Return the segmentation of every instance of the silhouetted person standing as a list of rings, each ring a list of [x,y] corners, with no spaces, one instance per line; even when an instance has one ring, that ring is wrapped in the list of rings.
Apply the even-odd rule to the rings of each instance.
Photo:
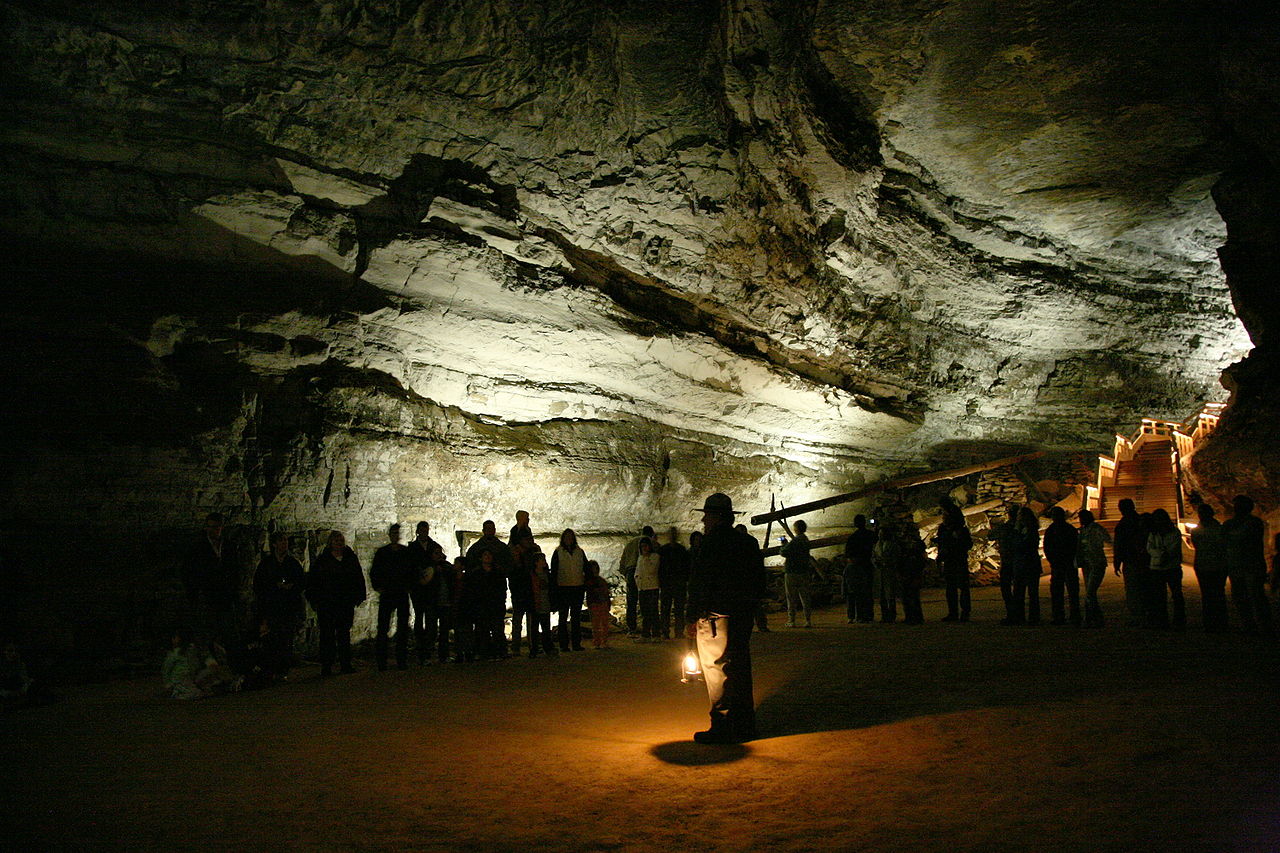
[[[642,530],[641,535],[629,541],[624,547],[620,560],[620,570],[625,582],[625,620],[628,633],[633,634],[638,633],[639,591],[635,579],[636,566],[639,554],[640,541],[645,538],[653,540],[654,532],[651,526],[645,525]]]
[[[203,530],[189,548],[183,563],[182,577],[199,635],[196,639],[207,648],[210,642],[216,642],[234,654],[239,646],[241,625],[237,609],[239,590],[239,572],[232,549],[224,536],[224,519],[220,513],[208,513]]]
[[[1019,518],[1015,533],[1014,546],[1016,555],[1016,566],[1014,582],[1014,616],[1012,624],[1039,625],[1040,619],[1039,583],[1042,570],[1039,546],[1040,542],[1039,519],[1029,507],[1023,506],[1019,513]]]
[[[892,533],[899,538],[900,556],[897,565],[905,625],[918,625],[924,622],[921,601],[921,595],[927,558],[925,544],[918,527],[914,522],[907,520],[896,526]],[[967,611],[961,611],[963,616],[962,621],[968,621]],[[966,559],[965,573],[968,572]]]
[[[1166,628],[1170,626],[1166,595],[1166,588],[1177,590],[1173,600],[1174,614],[1173,627],[1185,626],[1185,606],[1181,593],[1182,537],[1175,523],[1164,508],[1157,508],[1151,515],[1148,530],[1147,548],[1151,563],[1146,574],[1147,586],[1147,608],[1148,628]]]
[[[1212,506],[1201,502],[1197,507],[1198,523],[1191,534],[1195,555],[1194,570],[1201,593],[1203,627],[1208,632],[1222,632],[1228,630],[1229,622],[1226,589],[1228,574],[1225,537],[1222,524],[1216,518],[1216,514]]]
[[[378,669],[385,672],[388,661],[388,633],[392,615],[396,620],[395,644],[397,667],[402,670],[407,668],[409,625],[409,594],[419,570],[413,551],[401,543],[401,525],[392,523],[388,530],[388,544],[381,547],[375,552],[370,573],[371,585],[379,593],[375,653]]]
[[[1019,505],[1009,505],[1006,521],[999,525],[995,532],[995,536],[1000,563],[999,572],[999,580],[1002,598],[1007,614],[1000,624],[1005,625],[1017,624],[1014,594],[1015,580],[1019,555],[1017,550]]]
[[[528,511],[520,510],[515,515],[515,525],[510,529],[509,536],[507,543],[509,547],[513,547],[520,541],[526,538],[533,539],[533,534],[529,525],[530,517]]]
[[[1066,625],[1068,615],[1072,624],[1079,625],[1081,621],[1079,602],[1079,577],[1076,564],[1079,534],[1077,530],[1066,521],[1066,514],[1063,508],[1055,506],[1050,512],[1051,522],[1043,533],[1043,552],[1050,565],[1051,577],[1050,581],[1052,625]]]
[[[873,550],[874,575],[873,580],[873,595],[879,599],[881,621],[888,623],[895,622],[897,617],[897,599],[900,593],[900,566],[903,556],[902,542],[895,523],[891,520],[885,520],[881,527],[878,538]]]
[[[416,524],[415,539],[406,546],[413,566],[413,576],[409,591],[413,612],[413,625],[416,651],[420,666],[430,664],[440,621],[438,564],[443,558],[443,548],[429,536],[429,522],[421,521]]]
[[[1092,512],[1082,509],[1079,515],[1080,528],[1078,536],[1077,565],[1083,570],[1085,585],[1085,606],[1084,623],[1085,627],[1103,627],[1105,623],[1097,592],[1105,577],[1107,566],[1105,546],[1111,543],[1111,537],[1103,527],[1096,522]]]
[[[472,646],[474,655],[486,660],[500,660],[507,656],[503,627],[506,602],[507,582],[498,568],[493,551],[484,549],[478,553],[479,565],[468,568],[464,579],[463,606],[471,625]]]
[[[672,622],[674,618],[674,632],[676,637],[683,637],[685,632],[685,611],[687,603],[687,589],[689,576],[690,556],[688,550],[680,543],[677,528],[671,527],[668,534],[668,541],[659,548],[660,560],[660,616],[661,634],[664,639],[672,637]]]
[[[872,591],[874,572],[873,555],[878,533],[867,528],[867,516],[860,514],[854,518],[855,529],[846,541],[844,552],[848,562],[844,584],[847,609],[848,621],[869,622],[874,620]]]
[[[515,567],[509,579],[512,613],[510,654],[517,656],[521,653],[522,628],[526,627],[531,651],[537,648],[539,626],[534,597],[534,563],[541,554],[541,550],[526,526],[522,529],[512,528],[523,536],[511,546]]]
[[[1114,531],[1113,562],[1116,576],[1123,576],[1129,627],[1141,627],[1147,623],[1144,607],[1144,576],[1150,566],[1150,558],[1146,546],[1148,532],[1145,521],[1137,512],[1133,500],[1125,498],[1117,504],[1122,516]]]
[[[1272,632],[1272,622],[1266,590],[1265,526],[1261,519],[1252,514],[1255,502],[1247,496],[1241,495],[1233,499],[1233,516],[1222,524],[1225,546],[1227,567],[1231,583],[1232,597],[1240,616],[1243,629],[1248,632],[1262,631],[1269,636]]]
[[[367,592],[363,570],[355,553],[347,546],[343,534],[332,530],[328,540],[328,547],[314,558],[306,578],[306,596],[316,614],[319,637],[319,652],[322,676],[330,676],[336,655],[343,673],[353,672],[351,662],[350,632],[354,619],[354,609],[365,600]]]
[[[938,529],[934,542],[945,583],[948,612],[943,621],[969,621],[971,608],[971,591],[968,555],[972,545],[972,539],[962,511],[954,503],[947,501],[941,505],[943,519]]]
[[[258,618],[266,620],[273,645],[269,652],[286,670],[293,663],[293,642],[304,615],[303,593],[304,573],[302,565],[289,551],[288,535],[281,531],[277,531],[270,536],[270,550],[262,556],[254,576],[254,588]]]
[[[721,492],[708,496],[702,509],[704,536],[694,556],[690,578],[687,614],[690,623],[687,634],[695,639],[711,706],[709,729],[693,735],[699,743],[740,743],[756,738],[750,641],[754,617],[765,586],[764,563],[755,538],[734,529],[732,500]]]
[[[784,578],[788,612],[787,627],[796,627],[797,610],[802,609],[805,628],[812,628],[811,611],[811,587],[813,571],[813,564],[807,532],[807,522],[798,519],[794,526],[795,536],[781,547],[781,554],[784,558]]]
[[[485,520],[482,526],[482,536],[467,551],[466,557],[468,569],[479,567],[482,553],[489,552],[494,556],[494,568],[492,573],[486,573],[486,584],[492,585],[491,577],[494,573],[503,580],[504,587],[515,569],[514,558],[510,547],[496,536],[496,524],[491,520]],[[506,637],[503,631],[499,630],[495,638],[491,638],[491,645],[499,647],[499,657],[506,657]],[[504,591],[503,600],[503,610],[505,614],[505,600],[506,596]]]

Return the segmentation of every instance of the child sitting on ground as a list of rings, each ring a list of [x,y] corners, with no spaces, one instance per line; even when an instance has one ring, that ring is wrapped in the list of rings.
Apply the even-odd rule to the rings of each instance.
[[[165,695],[170,698],[188,700],[203,698],[206,694],[195,684],[195,676],[198,667],[199,655],[188,631],[181,629],[175,631],[171,639],[171,648],[162,665],[162,676],[165,687]]]

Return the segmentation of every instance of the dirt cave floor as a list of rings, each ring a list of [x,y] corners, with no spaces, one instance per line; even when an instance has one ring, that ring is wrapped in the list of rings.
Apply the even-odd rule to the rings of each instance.
[[[1280,750],[1276,647],[1239,634],[1209,636],[1200,631],[1194,582],[1188,582],[1189,630],[1159,633],[1121,627],[1121,585],[1111,577],[1103,588],[1107,629],[1001,627],[998,590],[976,590],[973,624],[942,623],[941,592],[926,592],[926,625],[847,624],[841,607],[820,612],[813,630],[783,628],[783,615],[772,616],[773,632],[753,637],[760,739],[744,746],[696,746],[689,737],[707,723],[705,691],[678,681],[678,644],[639,644],[619,636],[612,651],[377,673],[371,668],[321,681],[314,666],[274,689],[188,703],[155,698],[158,679],[74,688],[56,705],[0,717],[4,846],[257,849],[570,850],[1280,850]]]

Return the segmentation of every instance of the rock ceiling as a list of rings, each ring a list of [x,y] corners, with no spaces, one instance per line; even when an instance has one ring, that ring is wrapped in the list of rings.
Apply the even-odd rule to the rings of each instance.
[[[157,386],[182,382],[170,359],[185,343],[231,341],[236,369],[275,380],[347,369],[414,403],[517,446],[536,440],[550,458],[566,451],[566,425],[600,424],[599,443],[630,435],[678,437],[735,452],[854,472],[979,457],[1017,446],[1100,449],[1112,430],[1148,413],[1181,418],[1216,391],[1219,372],[1249,348],[1215,254],[1226,234],[1209,192],[1223,167],[1214,91],[1217,57],[1204,4],[956,0],[790,2],[335,2],[189,2],[177,4],[21,2],[4,5],[3,228],[37,257],[71,246],[172,271],[128,337],[154,359]],[[409,439],[441,435],[400,410],[351,415]],[[280,274],[305,283],[297,301],[259,298]],[[196,265],[221,272],[199,277],[200,300],[183,293]]]

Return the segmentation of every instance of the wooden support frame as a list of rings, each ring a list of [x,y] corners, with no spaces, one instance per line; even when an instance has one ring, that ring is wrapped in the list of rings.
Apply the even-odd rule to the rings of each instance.
[[[903,488],[956,478],[993,469],[1015,465],[1045,456],[1045,450],[1028,453],[964,467],[894,479],[855,491],[753,516],[750,520],[753,525],[764,524],[838,505],[889,490]]]

